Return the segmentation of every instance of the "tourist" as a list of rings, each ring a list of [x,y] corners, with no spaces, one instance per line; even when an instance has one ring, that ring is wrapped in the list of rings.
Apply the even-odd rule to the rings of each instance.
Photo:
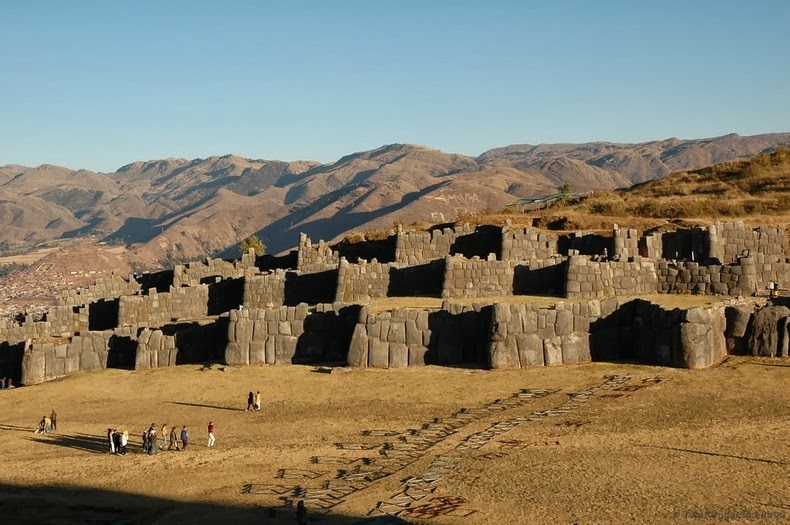
[[[167,423],[166,423],[162,425],[161,429],[162,441],[161,450],[165,450],[167,448],[169,435],[168,434],[168,430]]]
[[[37,429],[34,433],[44,433],[45,431],[46,425],[46,421],[45,416],[42,416]]]
[[[189,438],[187,428],[185,424],[182,428],[180,435],[181,440],[182,444],[182,450],[186,450],[188,443]]]
[[[2,377],[1,379],[0,377],[0,390],[4,390],[6,385],[6,377]]]
[[[210,421],[208,425],[208,447],[213,447],[215,442],[214,429],[214,427],[213,422]]]
[[[158,453],[158,447],[156,437],[156,424],[152,423],[148,430],[148,443],[149,447],[148,450],[148,454],[151,455]]]
[[[6,390],[15,388],[13,384],[12,378],[8,377],[7,380],[5,388]]]
[[[121,435],[120,443],[121,447],[121,454],[126,454],[126,448],[128,444],[128,430],[124,430]]]
[[[180,448],[177,434],[177,430],[175,425],[173,425],[170,430],[170,442],[167,450],[172,450],[173,446],[175,446],[175,450],[179,452]]]
[[[254,408],[254,395],[252,391],[250,391],[248,395],[247,406],[248,407],[244,410],[247,411],[251,408]]]
[[[58,430],[57,429],[57,414],[54,408],[53,407],[50,417],[52,429],[54,431]]]
[[[114,430],[115,429],[109,428],[107,430],[107,438],[109,446],[110,452],[114,454],[115,452],[115,447],[113,438]]]
[[[307,525],[307,510],[303,500],[300,500],[297,504],[296,517],[297,521],[297,525]]]
[[[255,397],[255,409],[256,411],[260,411],[261,407],[261,395],[260,391],[257,391]]]
[[[48,433],[52,431],[52,422],[50,417],[46,417],[45,415],[45,432]]]
[[[147,429],[143,431],[142,437],[142,441],[143,453],[148,453],[149,445],[148,441],[149,439],[149,433],[148,429]]]
[[[115,430],[114,429],[113,436],[113,442],[115,450],[115,454],[119,455],[123,453],[122,451],[122,447],[121,443],[122,439],[122,435],[119,431]]]

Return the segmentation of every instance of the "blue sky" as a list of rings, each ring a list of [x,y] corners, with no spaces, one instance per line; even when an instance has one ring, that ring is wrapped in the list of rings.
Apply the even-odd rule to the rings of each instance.
[[[253,158],[332,161],[346,154],[397,142],[417,143],[450,152],[477,155],[490,148],[518,143],[607,141],[638,142],[671,137],[698,138],[735,132],[743,135],[790,130],[790,2],[784,1],[600,1],[318,1],[45,1],[0,0],[0,164],[54,164],[109,172],[131,161],[171,157],[193,158],[233,153]]]

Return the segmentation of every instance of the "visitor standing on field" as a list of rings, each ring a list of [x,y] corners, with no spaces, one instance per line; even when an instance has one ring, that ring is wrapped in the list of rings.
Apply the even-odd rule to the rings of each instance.
[[[248,395],[247,406],[248,407],[244,410],[246,411],[251,410],[249,409],[254,408],[254,395],[252,391],[250,391]]]
[[[260,391],[257,391],[255,397],[255,409],[256,411],[260,411],[261,407],[261,395]]]
[[[189,437],[186,425],[185,424],[182,428],[180,435],[181,440],[182,444],[182,449],[185,451],[187,447],[188,443]]]
[[[177,433],[177,429],[175,425],[172,425],[170,432],[170,441],[169,445],[168,450],[172,450],[173,446],[175,446],[176,451],[179,451],[180,449]]]
[[[208,424],[208,447],[213,447],[215,442],[214,429],[213,421],[212,423],[211,420]]]
[[[50,417],[52,429],[54,431],[58,430],[57,429],[57,414],[54,408],[53,407]]]

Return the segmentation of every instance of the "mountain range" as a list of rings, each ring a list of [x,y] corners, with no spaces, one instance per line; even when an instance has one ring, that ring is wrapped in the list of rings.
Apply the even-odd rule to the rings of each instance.
[[[566,182],[577,192],[627,187],[675,172],[757,154],[790,143],[790,132],[748,136],[731,135],[697,140],[670,139],[634,144],[609,143],[514,145],[489,150],[477,157],[442,152],[419,145],[394,144],[345,156],[335,162],[257,160],[230,155],[191,160],[176,158],[131,163],[110,174],[45,165],[32,168],[11,164],[0,167],[0,250],[20,250],[58,239],[93,235],[127,244],[138,261],[201,257],[210,254],[233,255],[240,239],[256,233],[274,254],[293,246],[300,231],[314,238],[332,240],[354,231],[391,227],[395,221],[409,222],[419,220],[452,221],[458,213],[501,208],[517,199],[553,193]]]

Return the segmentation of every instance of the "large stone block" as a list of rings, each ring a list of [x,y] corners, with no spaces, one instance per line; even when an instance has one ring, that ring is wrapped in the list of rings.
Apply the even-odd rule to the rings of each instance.
[[[80,356],[80,371],[90,371],[102,369],[98,354],[94,352],[83,352]]]
[[[225,363],[229,365],[245,365],[249,364],[249,343],[227,343],[225,351]]]
[[[298,342],[298,338],[290,335],[280,335],[275,337],[275,364],[278,365],[292,364],[293,357],[295,356]]]
[[[262,364],[266,362],[265,348],[266,344],[265,341],[252,341],[249,346],[249,364]]]
[[[764,356],[775,357],[779,352],[779,345],[780,339],[779,334],[780,324],[780,320],[790,315],[790,309],[784,306],[768,306],[758,311],[755,315],[749,345],[753,356]]]
[[[706,368],[713,364],[713,348],[710,325],[701,323],[683,323],[680,328],[680,332],[682,363],[684,367],[693,369]]]
[[[405,343],[393,342],[389,344],[389,368],[399,368],[408,366],[409,362],[409,350]]]
[[[589,333],[585,332],[574,332],[561,337],[562,353],[562,360],[563,364],[587,363],[591,361],[589,338]]]
[[[366,367],[368,364],[368,357],[369,339],[365,325],[361,323],[355,324],[355,326],[349,347],[348,356],[348,365],[354,367]]]
[[[544,365],[549,366],[562,365],[562,344],[561,337],[554,337],[544,339],[543,343],[544,357]]]
[[[393,320],[390,324],[388,335],[386,341],[393,343],[406,344],[406,326],[404,321],[395,321]]]
[[[368,367],[387,368],[389,365],[389,343],[377,339],[369,338],[368,363]]]
[[[515,336],[511,336],[502,341],[494,342],[490,343],[490,352],[489,361],[491,369],[517,368],[521,367],[520,363],[517,345]]]
[[[276,346],[274,337],[268,337],[265,342],[265,363],[267,364],[274,365],[276,361]]]
[[[409,345],[408,352],[409,366],[420,366],[425,365],[425,356],[428,350],[425,346],[419,345]]]
[[[44,352],[39,349],[33,350],[28,343],[23,356],[21,375],[21,383],[24,385],[32,385],[41,383],[46,380],[45,367],[45,357]]]
[[[516,342],[519,354],[519,360],[522,367],[533,366],[544,366],[544,358],[543,343],[536,333],[528,333],[526,334],[515,334]]]

